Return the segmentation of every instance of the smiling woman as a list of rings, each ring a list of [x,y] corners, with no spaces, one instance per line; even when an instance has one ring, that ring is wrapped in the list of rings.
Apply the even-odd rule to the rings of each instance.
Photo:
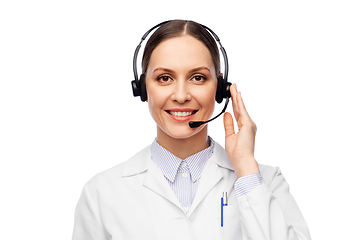
[[[215,96],[217,84],[217,78],[214,65],[209,51],[202,42],[189,35],[184,36],[176,37],[169,39],[159,44],[154,50],[151,56],[146,73],[146,84],[148,96],[148,103],[151,114],[157,124],[157,142],[175,155],[184,157],[184,153],[191,155],[204,149],[207,145],[207,125],[203,125],[198,128],[189,128],[188,123],[191,120],[196,120],[209,119],[213,113],[215,102]],[[192,114],[184,116],[186,111]],[[177,112],[182,114],[171,114],[171,112]]]
[[[134,95],[141,95],[141,100],[146,101],[157,128],[157,136],[152,144],[127,161],[94,177],[85,186],[77,207],[73,240],[132,239],[251,239],[263,240],[311,239],[306,224],[295,201],[289,192],[288,185],[278,168],[258,164],[254,157],[256,126],[248,114],[235,84],[230,87],[234,115],[239,131],[235,134],[233,118],[229,112],[224,114],[225,149],[208,136],[208,127],[206,123],[199,127],[191,128],[189,122],[202,120],[211,118],[216,101],[220,103],[226,95],[219,94],[219,86],[228,86],[227,77],[224,84],[220,68],[219,52],[216,42],[208,30],[215,36],[211,30],[193,21],[174,20],[161,24],[150,38],[144,50],[140,83],[141,89]]]

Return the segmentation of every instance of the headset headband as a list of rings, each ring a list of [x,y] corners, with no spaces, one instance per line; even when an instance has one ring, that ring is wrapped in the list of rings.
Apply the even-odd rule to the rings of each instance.
[[[140,42],[136,48],[133,59],[133,65],[134,77],[136,84],[140,84],[139,83],[137,68],[137,57],[142,43],[151,32],[155,29],[167,23],[172,21],[173,20],[169,20],[158,24],[147,31],[142,37]],[[219,37],[209,28],[201,24],[200,23],[201,26],[209,32],[210,32],[213,37],[219,45],[224,59],[224,63],[225,67],[223,79],[227,82],[228,72],[228,58],[225,50],[220,41]]]

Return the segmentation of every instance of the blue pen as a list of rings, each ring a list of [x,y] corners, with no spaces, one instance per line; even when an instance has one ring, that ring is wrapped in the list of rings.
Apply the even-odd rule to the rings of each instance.
[[[228,205],[228,199],[227,192],[223,192],[223,197],[221,199],[221,227],[223,227],[223,207]]]

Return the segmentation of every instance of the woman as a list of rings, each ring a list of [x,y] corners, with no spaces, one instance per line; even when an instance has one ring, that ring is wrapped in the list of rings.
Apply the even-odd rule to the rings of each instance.
[[[127,161],[94,177],[85,186],[77,207],[73,240],[132,239],[263,239],[283,240],[288,239],[311,239],[306,224],[293,198],[289,192],[288,185],[278,169],[258,164],[254,157],[254,149],[256,126],[247,113],[240,94],[234,83],[230,89],[234,115],[239,131],[235,133],[233,119],[230,113],[224,114],[225,150],[208,136],[208,125],[204,124],[197,128],[189,128],[189,122],[209,119],[213,113],[220,69],[219,51],[215,41],[209,32],[200,25],[192,21],[174,20],[161,25],[150,38],[145,46],[142,65],[146,90],[145,97],[151,114],[157,125],[157,135],[152,145],[144,149]]]

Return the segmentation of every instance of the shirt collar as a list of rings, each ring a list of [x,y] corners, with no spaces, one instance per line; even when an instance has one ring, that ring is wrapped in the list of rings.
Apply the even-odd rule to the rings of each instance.
[[[212,155],[214,146],[214,142],[212,138],[208,136],[208,142],[210,146],[207,148],[199,152],[194,154],[183,160],[174,155],[170,152],[157,143],[156,138],[153,142],[151,146],[151,153],[152,159],[158,167],[162,172],[163,174],[169,181],[174,182],[176,175],[181,164],[184,160],[186,162],[189,168],[191,178],[193,182],[194,182],[200,179],[202,171],[206,162]]]

